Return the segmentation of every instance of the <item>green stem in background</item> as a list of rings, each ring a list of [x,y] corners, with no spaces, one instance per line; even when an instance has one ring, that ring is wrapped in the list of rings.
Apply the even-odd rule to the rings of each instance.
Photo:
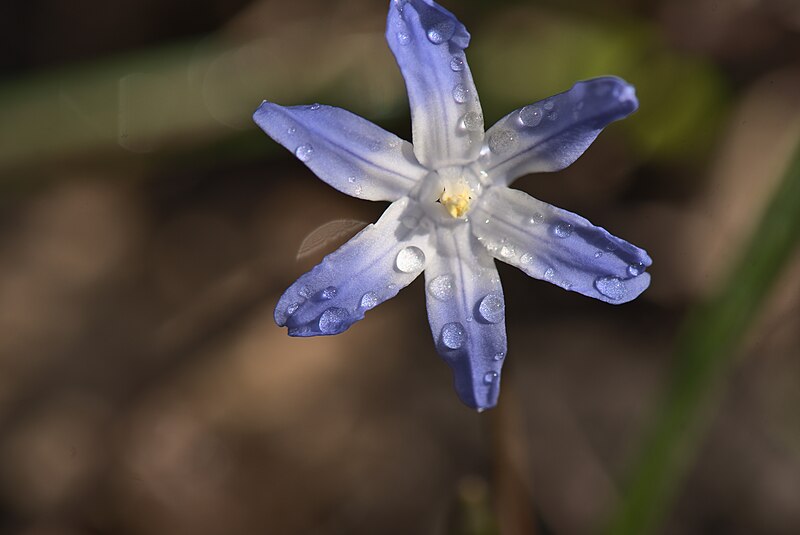
[[[795,151],[784,176],[738,263],[723,286],[714,298],[696,308],[690,315],[676,345],[675,366],[667,391],[658,409],[640,455],[633,467],[627,490],[607,529],[607,534],[620,535],[624,534],[639,535],[655,531],[664,517],[689,469],[705,434],[706,424],[715,411],[727,377],[743,338],[784,267],[791,258],[800,240],[800,146]]]

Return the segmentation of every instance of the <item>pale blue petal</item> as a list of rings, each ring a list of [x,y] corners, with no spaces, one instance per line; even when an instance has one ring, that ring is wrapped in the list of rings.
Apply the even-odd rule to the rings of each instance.
[[[364,119],[343,109],[320,105],[285,107],[265,101],[254,114],[254,121],[272,138],[292,152],[323,180],[341,192],[363,199],[393,201],[405,196],[427,172],[416,160],[411,144]]]
[[[479,410],[494,407],[499,394],[501,368],[506,354],[505,308],[502,287],[492,258],[470,233],[468,225],[465,223],[451,228],[438,227],[435,234],[437,255],[429,260],[425,273],[427,310],[435,344],[439,353],[453,371],[455,388],[460,398],[466,405]]]
[[[291,336],[309,336],[339,334],[364,317],[365,312],[396,295],[401,289],[411,283],[424,270],[426,259],[432,256],[427,237],[409,229],[405,222],[412,210],[407,197],[392,203],[377,222],[368,226],[336,251],[325,257],[321,263],[298,279],[281,297],[275,309],[275,321],[280,326],[286,326]]]
[[[500,186],[487,189],[470,215],[473,232],[494,257],[521,269],[530,276],[556,284],[564,288],[613,304],[620,304],[634,299],[650,285],[650,275],[644,271],[652,262],[646,251],[608,233],[605,229],[595,226],[584,218],[535,199],[523,192]]]
[[[602,77],[576,83],[571,89],[513,112],[501,119],[487,131],[482,158],[484,169],[494,184],[506,185],[521,176],[530,173],[556,171],[569,166],[586,150],[606,125],[627,116],[637,109],[638,104],[633,87],[623,80],[615,77]]]
[[[431,169],[470,162],[478,156],[484,131],[482,113],[476,89],[464,53],[471,36],[454,15],[431,0],[391,0],[387,23],[386,37],[405,80],[411,109],[414,152],[421,163]]]

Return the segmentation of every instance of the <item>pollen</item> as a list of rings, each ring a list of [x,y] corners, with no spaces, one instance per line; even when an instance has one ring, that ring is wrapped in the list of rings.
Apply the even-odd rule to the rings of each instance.
[[[466,187],[462,186],[455,189],[455,191],[451,192],[445,189],[440,196],[439,201],[453,218],[462,218],[469,210],[471,201],[470,190]]]

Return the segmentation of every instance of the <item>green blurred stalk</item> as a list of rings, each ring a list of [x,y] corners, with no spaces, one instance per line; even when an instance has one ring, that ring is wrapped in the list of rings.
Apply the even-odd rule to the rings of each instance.
[[[714,298],[696,308],[689,316],[676,346],[675,366],[668,389],[655,415],[652,427],[633,470],[627,489],[606,531],[614,535],[640,535],[656,531],[668,510],[695,457],[710,419],[718,405],[728,373],[738,353],[743,338],[797,246],[800,239],[800,146],[797,146],[782,181],[773,196],[755,232],[725,284]]]

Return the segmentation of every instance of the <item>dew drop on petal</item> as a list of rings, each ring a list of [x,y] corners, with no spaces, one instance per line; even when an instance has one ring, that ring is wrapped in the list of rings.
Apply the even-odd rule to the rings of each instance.
[[[540,107],[535,105],[530,105],[522,108],[519,112],[519,120],[525,127],[537,127],[541,122],[543,117],[543,113]]]
[[[448,348],[453,350],[461,348],[466,341],[466,332],[463,326],[460,322],[452,322],[444,325],[441,332],[442,343]]]
[[[479,315],[486,321],[495,324],[500,322],[504,319],[505,311],[505,304],[502,296],[496,293],[488,293],[481,301],[478,308]]]
[[[454,294],[454,279],[452,275],[448,274],[440,275],[431,280],[428,286],[429,292],[436,298],[442,301],[445,301],[452,298]]]
[[[305,162],[309,161],[312,157],[314,151],[313,147],[309,144],[305,144],[298,146],[295,152],[296,157],[302,161]]]
[[[355,176],[351,176],[347,179],[350,184],[351,182],[351,184],[356,182],[356,178]]]
[[[338,294],[338,289],[334,286],[329,286],[321,291],[320,297],[324,300],[329,300],[334,298]]]
[[[450,62],[450,66],[451,70],[455,72],[459,72],[464,70],[464,60],[458,57],[454,56]]]
[[[425,255],[423,251],[417,247],[413,246],[409,246],[401,250],[396,257],[396,266],[398,270],[404,273],[412,273],[422,270],[425,264]]]
[[[487,384],[491,384],[498,378],[498,374],[495,372],[489,372],[484,375],[484,382]]]
[[[296,133],[296,128],[294,127],[289,127],[287,130],[287,134],[292,135]]]
[[[455,23],[451,20],[446,19],[435,24],[427,30],[427,36],[430,42],[434,44],[441,44],[449,40],[453,36],[455,29]]]
[[[452,95],[454,99],[457,103],[464,103],[468,100],[470,93],[470,89],[463,84],[459,83],[454,86],[452,91]]]
[[[532,255],[528,253],[524,253],[520,258],[520,263],[525,264],[529,264],[533,262],[533,257]]]
[[[373,308],[377,305],[379,300],[378,296],[375,292],[369,291],[363,295],[360,301],[360,307],[368,310]]]
[[[603,256],[603,252],[599,250],[597,250],[594,254],[594,258],[599,258]]]
[[[361,195],[363,191],[363,187],[360,185],[356,185],[354,189],[354,194],[357,195]]]
[[[483,129],[484,125],[483,117],[481,113],[473,111],[469,111],[462,118],[463,128],[468,131],[480,131]]]
[[[409,44],[411,40],[411,38],[409,34],[405,32],[397,32],[396,36],[397,40],[400,45],[404,46]]]
[[[515,256],[516,252],[513,246],[507,244],[503,244],[500,248],[499,253],[501,257],[505,259],[509,259]]]
[[[315,103],[309,106],[310,111],[311,110],[317,110],[321,108],[321,106],[319,103]]]
[[[286,311],[287,315],[291,316],[292,315],[297,311],[300,305],[299,303],[295,302],[294,302],[287,307]]]
[[[348,317],[348,313],[345,309],[337,307],[332,307],[325,310],[320,317],[319,322],[319,329],[324,334],[332,334],[340,332],[345,325]]]
[[[531,225],[536,225],[540,224],[544,222],[544,216],[540,213],[537,212],[528,218],[527,222]]]
[[[493,360],[498,361],[502,360],[505,357],[505,353],[503,352],[499,352],[494,355]]]
[[[548,101],[543,104],[544,109],[548,111],[553,110],[554,106],[554,104],[552,101]]]
[[[517,140],[512,130],[502,129],[493,132],[489,137],[488,143],[491,151],[497,154],[502,154],[510,152],[516,145]]]
[[[632,277],[636,277],[640,275],[644,272],[645,268],[644,264],[640,263],[633,263],[628,266],[627,271]]]
[[[312,292],[311,288],[307,286],[302,286],[299,290],[298,292],[301,297],[307,298],[311,296]]]
[[[544,272],[544,276],[543,274],[545,280],[551,281],[554,279],[555,275],[555,271],[553,268],[549,268]]]
[[[573,227],[571,224],[562,221],[556,222],[553,227],[553,232],[555,236],[562,239],[567,238],[572,235],[573,231]]]
[[[617,277],[611,276],[603,276],[605,277],[600,277],[595,280],[595,287],[601,294],[613,300],[619,300],[625,297],[626,293],[626,289],[623,281]]]

